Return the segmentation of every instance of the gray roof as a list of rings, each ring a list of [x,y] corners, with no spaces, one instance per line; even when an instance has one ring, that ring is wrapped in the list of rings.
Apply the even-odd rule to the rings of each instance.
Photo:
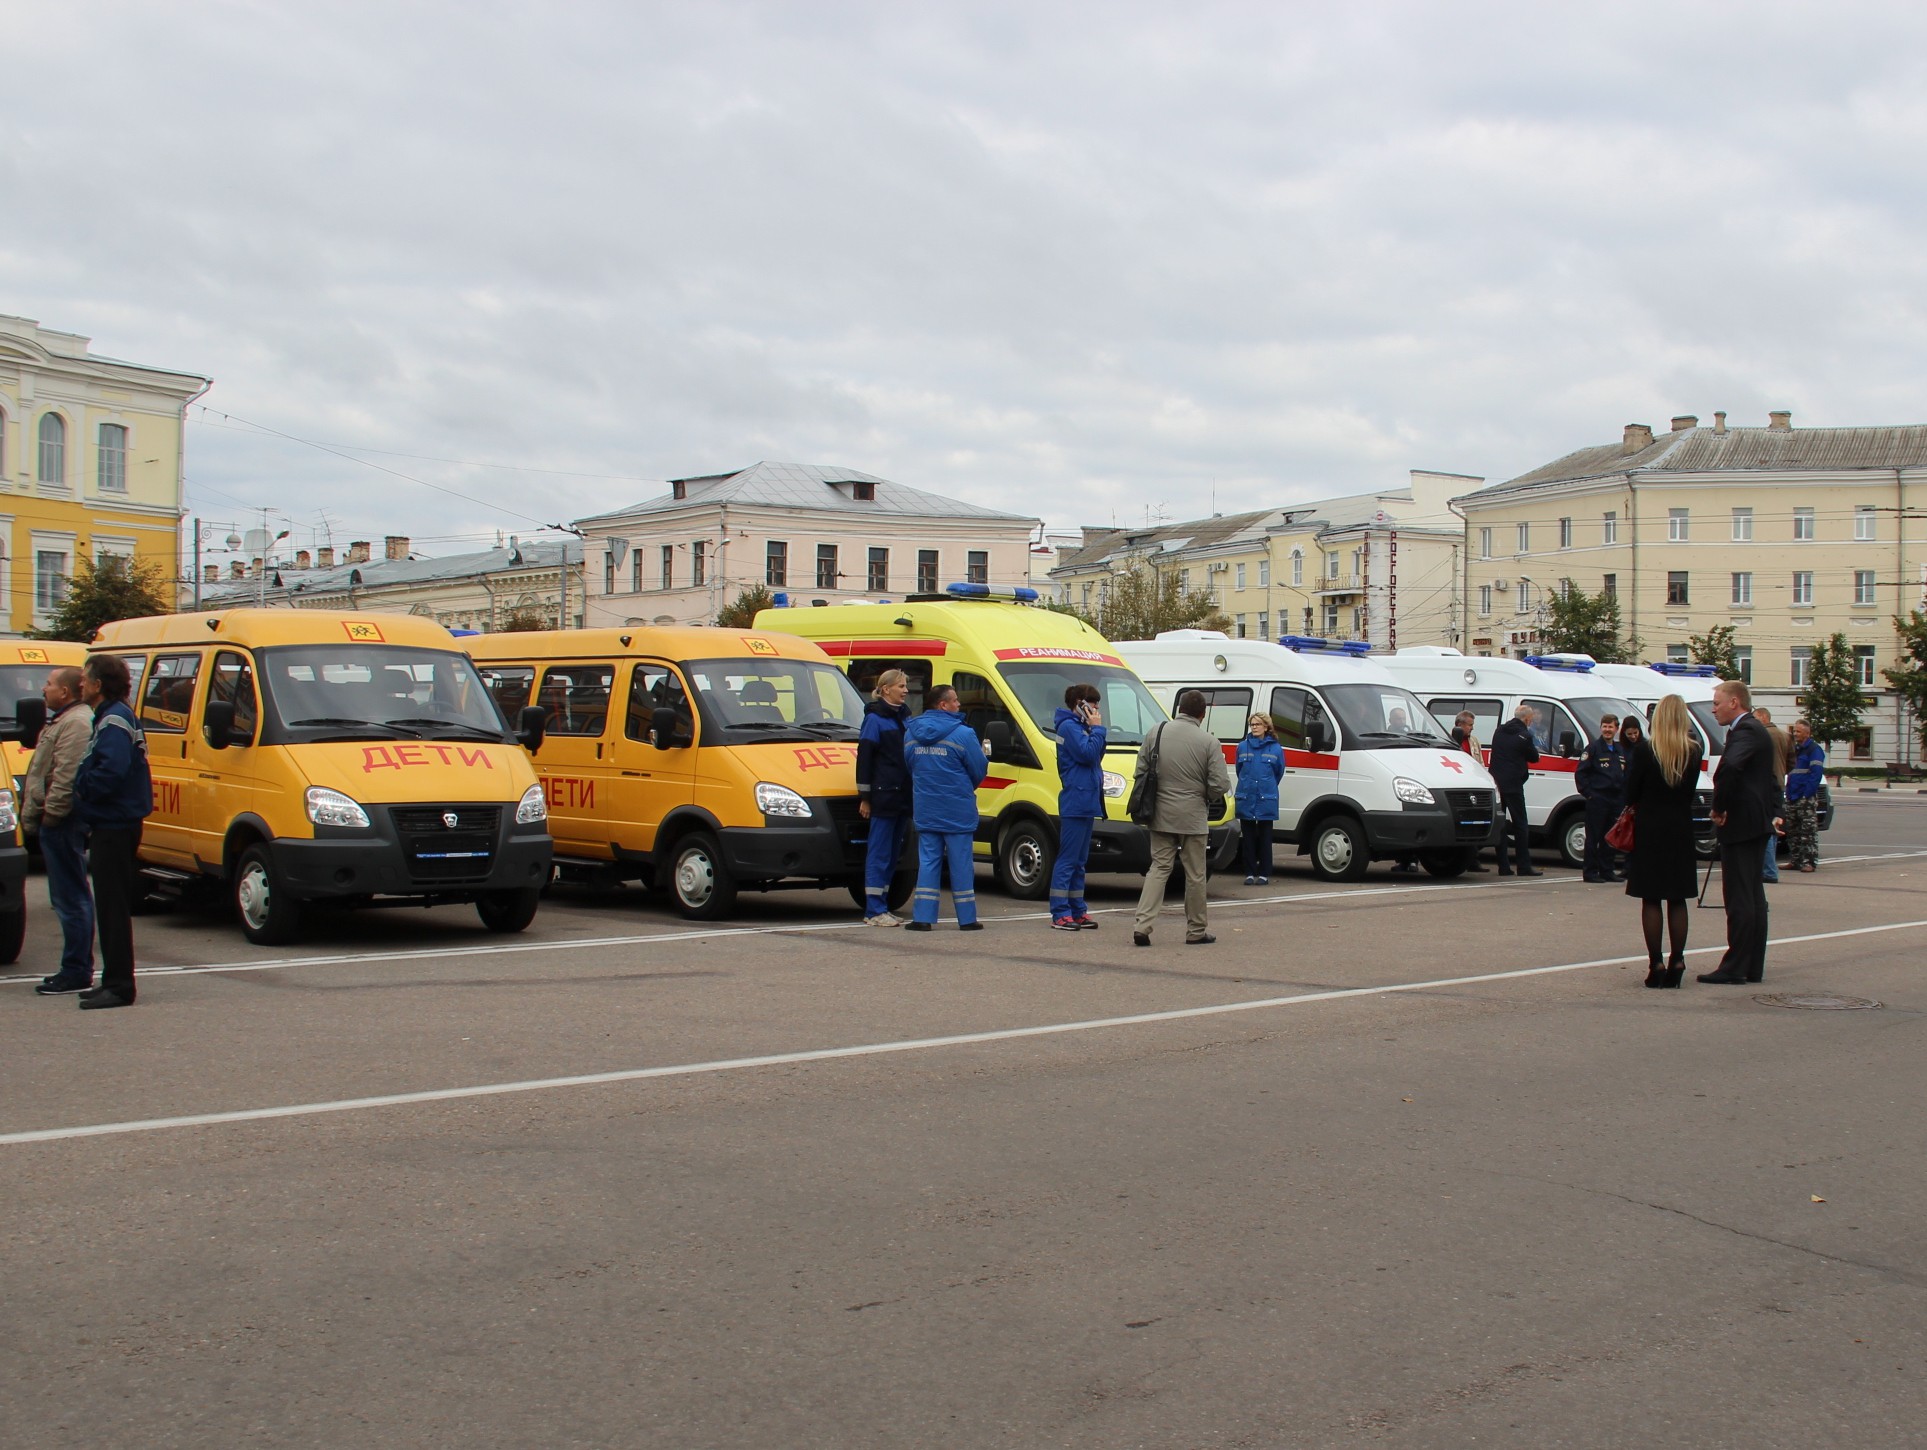
[[[733,472],[670,481],[683,487],[685,497],[662,496],[576,522],[593,524],[722,503],[840,510],[853,513],[984,519],[1035,524],[1037,520],[948,498],[847,468],[764,462]],[[857,502],[847,485],[858,481],[875,485],[875,501]]]
[[[344,591],[351,587],[371,589],[463,581],[484,575],[517,573],[539,568],[560,569],[565,555],[569,564],[581,564],[584,545],[579,539],[520,541],[513,550],[509,547],[435,558],[374,559],[358,564],[337,564],[328,568],[297,569],[286,563],[270,569],[266,593],[270,604],[279,604],[308,595]],[[227,579],[202,588],[203,608],[253,603],[260,590],[256,579]],[[276,575],[283,581],[278,589],[272,581]]]
[[[1634,472],[1697,473],[1739,471],[1793,472],[1865,469],[1886,470],[1927,466],[1927,425],[1900,425],[1844,428],[1805,428],[1735,427],[1720,431],[1703,425],[1659,434],[1652,444],[1628,454],[1622,442],[1583,448],[1516,477],[1466,496],[1474,497],[1544,484],[1570,482]]]

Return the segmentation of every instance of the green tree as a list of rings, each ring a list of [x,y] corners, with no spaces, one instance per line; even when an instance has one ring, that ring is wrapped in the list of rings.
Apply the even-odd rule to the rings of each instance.
[[[1631,660],[1636,645],[1621,638],[1621,619],[1617,597],[1604,593],[1590,596],[1567,581],[1565,590],[1553,592],[1548,601],[1547,621],[1541,633],[1544,651],[1550,653],[1583,653],[1602,663],[1622,663]]]
[[[1927,754],[1927,613],[1914,609],[1907,620],[1894,619],[1900,642],[1901,663],[1883,670],[1884,677],[1910,706],[1922,751]]]
[[[1720,680],[1740,679],[1740,669],[1735,645],[1736,631],[1732,625],[1715,625],[1703,635],[1689,635],[1687,643],[1689,659],[1692,663],[1713,665],[1717,668]]]
[[[551,622],[538,607],[525,605],[513,608],[500,625],[498,632],[533,632],[551,629]]]
[[[1144,562],[1111,576],[1101,587],[1096,607],[1088,610],[1069,605],[1057,607],[1086,621],[1108,640],[1150,640],[1162,631],[1189,628],[1228,630],[1230,620],[1215,607],[1208,595],[1182,590],[1175,572],[1162,573]]]
[[[1860,727],[1861,714],[1867,703],[1858,684],[1855,661],[1843,633],[1836,633],[1813,647],[1809,660],[1807,683],[1799,700],[1813,737],[1829,748],[1837,741],[1850,739]]]
[[[774,601],[771,591],[763,585],[759,584],[746,588],[720,612],[715,621],[716,626],[738,629],[747,629],[753,627],[754,617],[759,611],[773,607]]]
[[[90,643],[100,625],[119,620],[175,613],[172,588],[159,566],[152,561],[108,554],[96,563],[81,557],[47,629],[32,631],[36,638]]]

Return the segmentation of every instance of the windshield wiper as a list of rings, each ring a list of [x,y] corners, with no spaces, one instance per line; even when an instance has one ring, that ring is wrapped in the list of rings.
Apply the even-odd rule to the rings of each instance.
[[[330,726],[357,729],[393,730],[392,726],[385,722],[378,722],[355,718],[341,717],[312,717],[304,719],[283,722],[290,728]],[[398,735],[403,732],[395,731]]]
[[[451,732],[460,732],[470,738],[487,740],[499,743],[503,738],[500,732],[489,730],[466,722],[427,717],[407,717],[380,722],[394,728],[411,727],[428,727]]]
[[[724,728],[735,730],[768,731],[784,731],[801,729],[802,727],[791,722],[779,721],[750,721],[746,722],[726,722]]]

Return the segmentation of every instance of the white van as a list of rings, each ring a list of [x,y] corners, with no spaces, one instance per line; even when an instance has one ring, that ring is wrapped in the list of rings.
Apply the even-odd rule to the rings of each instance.
[[[1410,691],[1393,680],[1367,646],[1288,636],[1282,644],[1230,637],[1217,631],[1178,630],[1149,641],[1116,644],[1117,652],[1145,682],[1158,702],[1174,712],[1177,695],[1188,688],[1200,691],[1207,701],[1206,728],[1223,743],[1230,763],[1254,710],[1268,711],[1287,757],[1274,838],[1297,847],[1318,876],[1332,880],[1357,880],[1375,859],[1415,856],[1433,876],[1454,877],[1466,869],[1478,849],[1497,839],[1496,788],[1483,764],[1459,750]]]
[[[1494,731],[1524,702],[1536,712],[1531,727],[1541,758],[1530,770],[1525,795],[1532,842],[1556,848],[1567,866],[1584,867],[1585,805],[1574,784],[1579,756],[1596,735],[1601,717],[1642,713],[1603,680],[1594,677],[1594,664],[1554,663],[1544,667],[1509,658],[1470,657],[1448,647],[1420,646],[1402,649],[1380,661],[1391,677],[1418,694],[1434,718],[1448,727],[1462,710],[1473,713],[1475,733],[1488,752]]]
[[[1723,752],[1725,731],[1712,714],[1713,687],[1720,677],[1715,666],[1662,662],[1645,665],[1596,662],[1583,652],[1528,657],[1527,662],[1543,667],[1590,668],[1591,675],[1636,705],[1649,721],[1659,700],[1668,694],[1680,694],[1687,708],[1690,725],[1705,755],[1704,768],[1710,776]]]

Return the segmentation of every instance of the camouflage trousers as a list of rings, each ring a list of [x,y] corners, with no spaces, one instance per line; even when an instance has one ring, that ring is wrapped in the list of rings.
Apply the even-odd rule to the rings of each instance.
[[[1787,803],[1787,824],[1789,863],[1795,869],[1818,864],[1818,801],[1817,796]]]

